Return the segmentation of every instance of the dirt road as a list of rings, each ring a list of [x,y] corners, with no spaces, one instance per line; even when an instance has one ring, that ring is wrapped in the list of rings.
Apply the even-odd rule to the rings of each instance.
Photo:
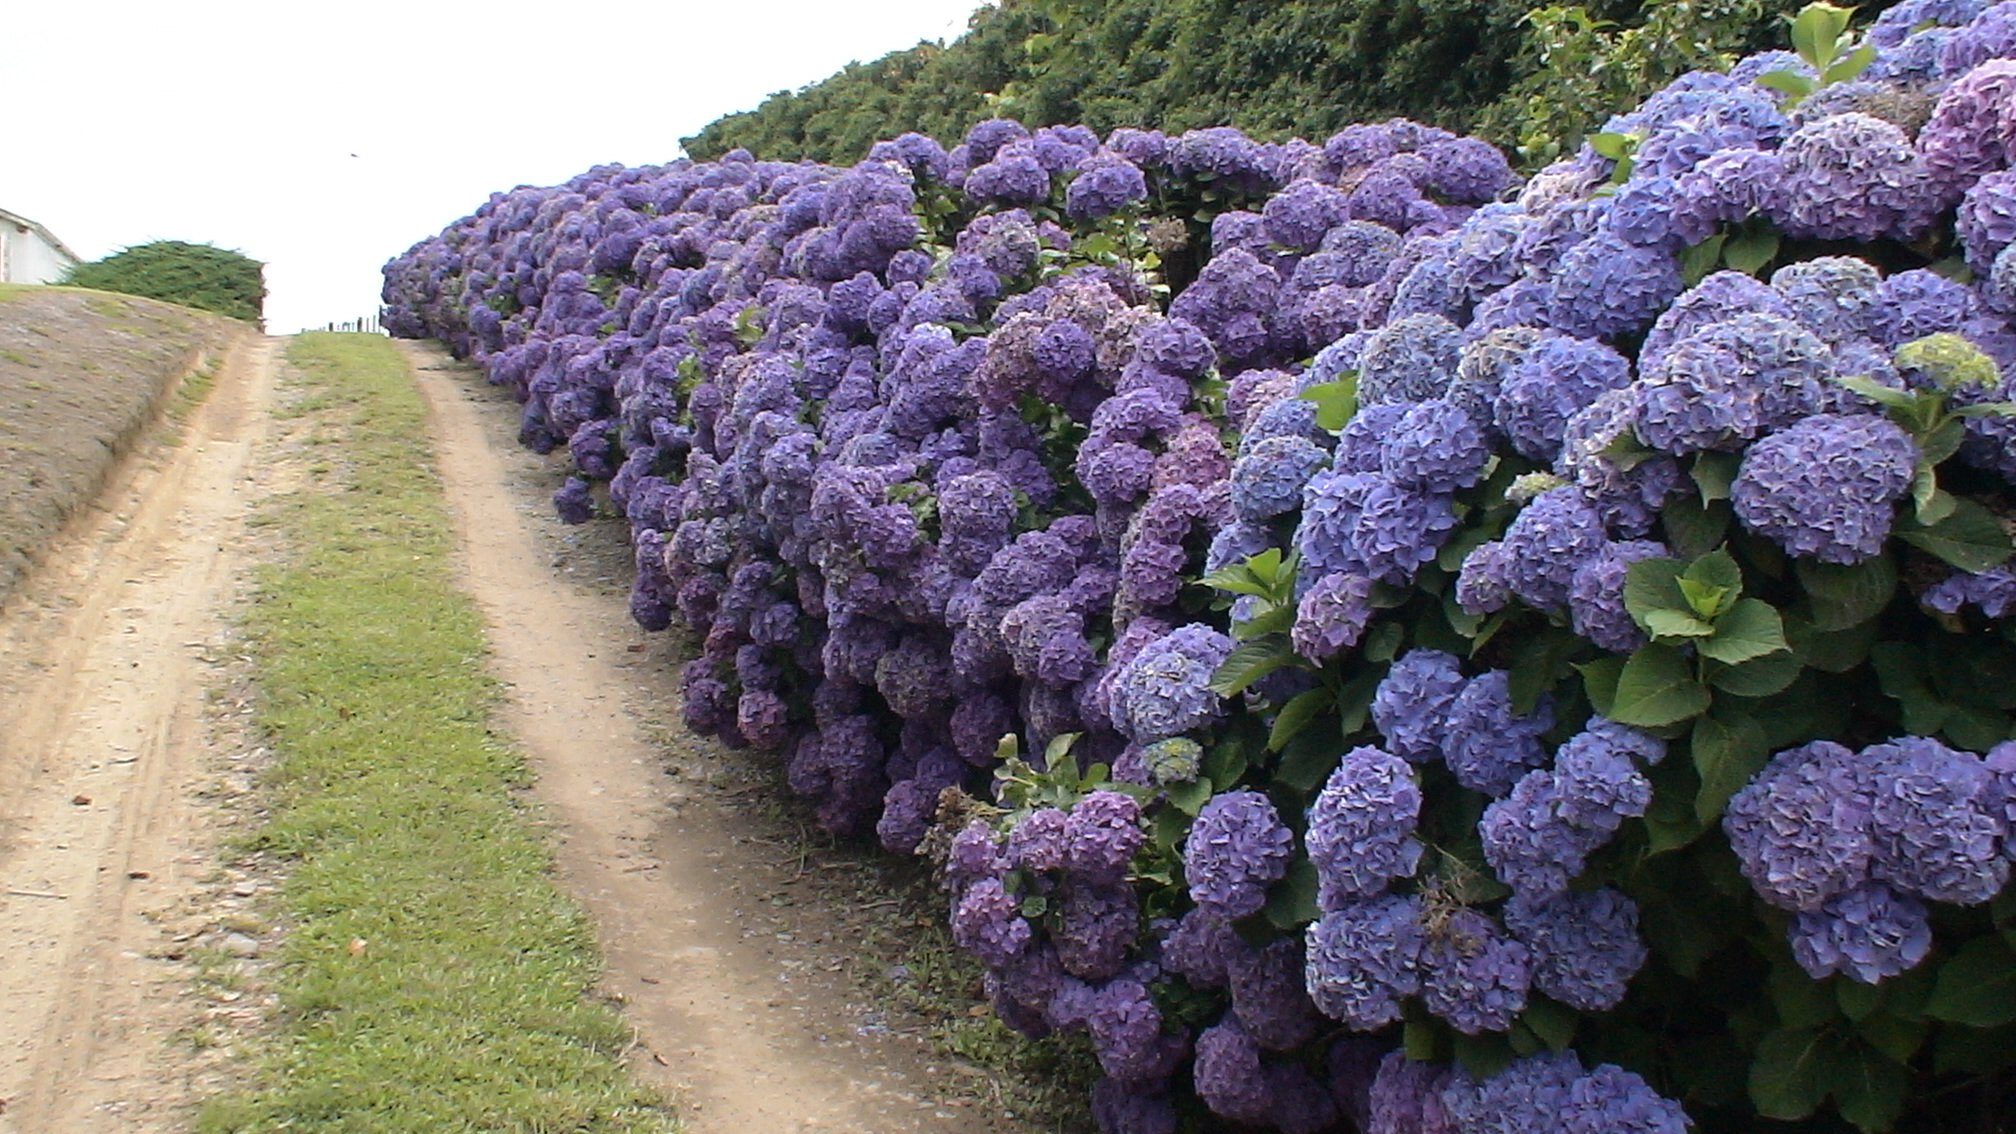
[[[258,503],[303,475],[274,426],[284,342],[249,336],[234,349],[181,443],[134,461],[91,520],[59,546],[0,616],[0,1134],[165,1134],[188,1129],[194,1105],[229,1083],[228,1049],[262,1005],[216,989],[192,991],[194,952],[227,962],[271,949],[255,925],[256,888],[219,861],[219,831],[233,821],[219,794],[244,796],[258,742],[241,728],[244,690],[232,688],[233,613],[265,548],[247,520]],[[509,409],[428,347],[411,348],[463,547],[464,581],[490,617],[493,668],[511,689],[504,723],[525,745],[558,846],[562,879],[593,915],[610,964],[604,986],[637,1029],[636,1071],[677,1098],[694,1134],[819,1130],[890,1134],[1010,1132],[1027,1129],[988,1103],[986,1078],[885,1027],[842,972],[863,963],[831,914],[794,900],[793,884],[820,867],[694,786],[667,777],[664,734],[677,718],[673,645],[628,623],[621,588],[569,578],[555,568],[541,461],[510,443]],[[719,759],[682,739],[697,767]]]
[[[559,827],[562,879],[594,916],[610,966],[606,986],[621,997],[644,1045],[639,1071],[686,1100],[689,1126],[697,1134],[815,1130],[885,1134],[1021,1130],[989,1106],[935,1102],[961,1074],[927,1060],[915,1044],[860,1036],[859,1017],[833,998],[837,983],[810,979],[819,968],[817,910],[778,911],[771,903],[778,881],[735,817],[666,778],[664,748],[646,739],[639,716],[668,722],[676,716],[676,671],[665,656],[666,638],[645,635],[629,621],[622,594],[557,577],[533,526],[554,523],[544,501],[512,486],[540,461],[513,445],[495,397],[433,347],[406,344],[420,381],[464,553],[464,579],[489,620],[494,669],[511,688],[507,721],[532,758],[539,795]]]
[[[214,1066],[198,1058],[186,1032],[198,1018],[187,994],[188,970],[172,962],[179,915],[215,876],[215,808],[197,797],[220,768],[206,698],[217,685],[216,655],[229,648],[226,615],[248,561],[245,518],[260,472],[253,459],[270,420],[276,344],[247,334],[230,351],[211,398],[190,420],[181,445],[152,452],[126,471],[101,510],[60,546],[0,621],[0,914],[0,1132],[164,1131],[177,1129]]]

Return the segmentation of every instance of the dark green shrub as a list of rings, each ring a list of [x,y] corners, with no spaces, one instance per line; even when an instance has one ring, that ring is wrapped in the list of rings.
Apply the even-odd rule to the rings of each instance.
[[[262,323],[265,292],[262,263],[239,253],[210,245],[171,241],[158,241],[132,247],[74,269],[64,281],[68,285],[141,296],[195,308],[254,323]]]

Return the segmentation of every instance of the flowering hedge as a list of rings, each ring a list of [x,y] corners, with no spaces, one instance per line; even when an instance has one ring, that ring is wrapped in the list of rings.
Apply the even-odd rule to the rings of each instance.
[[[1523,183],[1491,145],[1405,120],[1349,128],[1322,144],[982,122],[952,150],[916,134],[880,144],[854,169],[748,161],[592,170],[564,186],[505,193],[387,266],[387,327],[444,339],[523,400],[525,444],[568,451],[579,474],[555,495],[563,519],[592,515],[600,483],[634,529],[637,621],[692,626],[704,644],[683,675],[687,721],[728,743],[776,750],[826,826],[943,862],[954,939],[986,963],[996,1012],[1020,1031],[1086,1030],[1105,1074],[1091,1102],[1103,1130],[1170,1131],[1205,1119],[1281,1131],[1749,1131],[1759,1115],[1813,1130],[1945,1129],[1992,1120],[2016,1062],[2016,741],[2016,582],[2008,520],[2016,511],[2016,170],[2016,1],[1907,0],[1858,33],[1839,9],[1809,8],[1784,51],[1684,77]]]

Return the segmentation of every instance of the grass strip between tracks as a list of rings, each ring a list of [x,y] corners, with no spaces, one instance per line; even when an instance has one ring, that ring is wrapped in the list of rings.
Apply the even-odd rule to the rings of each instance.
[[[517,793],[529,776],[520,756],[490,728],[498,688],[485,671],[482,616],[452,580],[452,531],[426,435],[423,407],[399,352],[377,336],[306,334],[290,344],[302,400],[290,425],[310,470],[302,488],[269,504],[261,522],[278,528],[287,562],[267,569],[246,627],[254,646],[261,721],[277,754],[267,788],[272,811],[255,844],[289,863],[278,916],[289,928],[275,977],[281,1017],[261,1046],[250,1090],[210,1101],[199,1124],[205,1134],[280,1130],[449,1134],[462,1131],[656,1132],[675,1128],[669,1114],[630,1080],[621,1058],[631,1036],[615,1011],[590,998],[600,960],[584,914],[555,887],[550,850]]]

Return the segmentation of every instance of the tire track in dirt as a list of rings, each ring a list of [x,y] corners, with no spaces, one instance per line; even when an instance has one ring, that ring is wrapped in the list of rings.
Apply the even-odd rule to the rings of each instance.
[[[0,1133],[39,1134],[174,1130],[185,1124],[197,1066],[189,1051],[167,1052],[193,1014],[183,1003],[189,972],[158,957],[167,943],[160,921],[193,896],[214,866],[215,814],[197,796],[212,772],[203,720],[205,699],[218,680],[207,651],[225,634],[227,610],[248,560],[244,526],[257,472],[253,457],[271,422],[277,341],[247,334],[233,344],[209,397],[186,424],[179,446],[161,450],[112,494],[110,508],[55,549],[0,625],[0,934],[0,964]]]
[[[620,597],[585,590],[555,577],[510,485],[508,462],[527,460],[463,385],[473,376],[432,345],[403,344],[429,408],[430,427],[461,545],[463,580],[489,621],[492,669],[509,687],[504,721],[525,747],[537,777],[535,792],[560,834],[559,863],[563,884],[590,909],[608,963],[605,985],[620,994],[647,1056],[633,1061],[643,1076],[678,1097],[692,1134],[825,1130],[879,1134],[961,1134],[1026,1129],[983,1106],[948,1111],[931,1101],[944,1073],[908,1051],[829,1039],[850,1031],[837,1006],[806,1005],[781,984],[778,963],[763,956],[747,934],[749,893],[732,883],[750,864],[736,861],[735,819],[697,799],[670,808],[661,755],[625,709],[626,691],[640,682],[636,652],[644,647]]]

